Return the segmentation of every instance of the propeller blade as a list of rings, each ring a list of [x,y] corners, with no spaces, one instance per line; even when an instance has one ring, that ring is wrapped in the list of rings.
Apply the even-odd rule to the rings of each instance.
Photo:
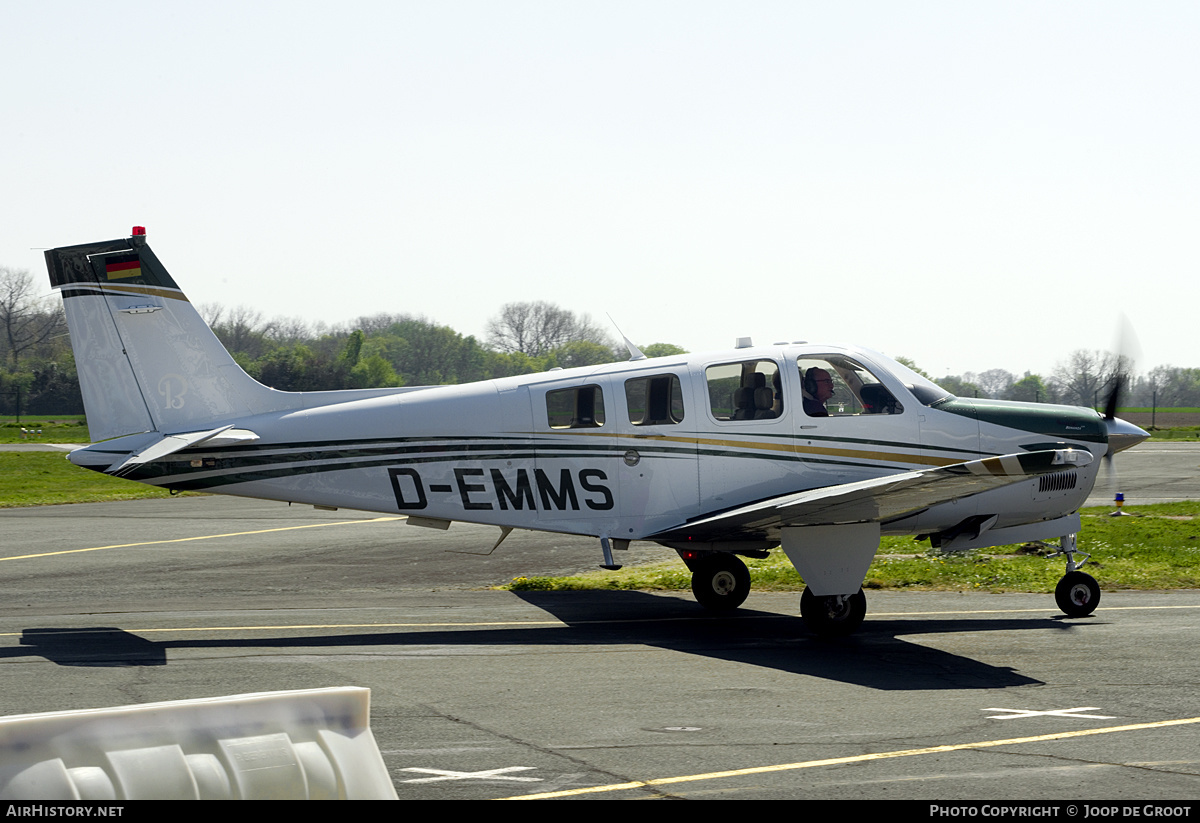
[[[1116,413],[1126,384],[1128,380],[1128,375],[1119,372],[1114,379],[1113,386],[1107,398],[1105,406],[1104,419],[1108,421],[1116,420]]]
[[[1106,399],[1104,417],[1106,421],[1116,420],[1116,414],[1131,379],[1135,361],[1140,353],[1139,343],[1127,316],[1122,314],[1120,318],[1115,349],[1116,360],[1115,373],[1112,379],[1112,387]]]
[[[1120,489],[1118,475],[1113,457],[1118,452],[1129,448],[1148,439],[1150,435],[1139,427],[1120,419],[1116,415],[1130,382],[1135,358],[1140,353],[1137,338],[1127,317],[1122,313],[1116,343],[1116,366],[1111,389],[1106,399],[1104,409],[1104,419],[1108,437],[1108,448],[1099,470],[1109,497],[1115,499]]]

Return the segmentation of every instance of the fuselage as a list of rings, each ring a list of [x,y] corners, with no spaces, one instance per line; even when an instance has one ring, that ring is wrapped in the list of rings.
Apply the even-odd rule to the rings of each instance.
[[[779,495],[993,456],[1056,448],[1084,449],[1101,458],[1109,449],[1105,421],[1090,408],[956,399],[884,355],[856,347],[792,344],[633,361],[458,385],[356,395],[343,391],[327,405],[314,393],[298,408],[226,420],[258,439],[189,448],[143,464],[124,476],[154,485],[404,515],[436,521],[461,521],[629,539],[645,539],[698,517]],[[977,515],[1000,513],[998,527],[1049,520],[1077,510],[1095,482],[1098,459],[1090,465],[931,507],[883,527],[884,533],[933,533]],[[104,470],[164,434],[150,433],[117,438],[72,453],[73,463]],[[836,384],[828,398],[816,383]]]

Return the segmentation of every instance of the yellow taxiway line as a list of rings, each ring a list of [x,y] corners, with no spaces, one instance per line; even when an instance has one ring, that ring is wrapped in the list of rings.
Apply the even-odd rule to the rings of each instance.
[[[20,560],[105,550],[186,542],[243,536],[302,529],[393,521],[406,519],[402,517],[379,517],[362,520],[342,521],[247,531],[235,533],[204,535],[173,539],[157,540],[97,547],[84,548],[5,557],[0,557],[0,561]]]
[[[1016,738],[1009,738],[860,755],[699,774],[687,775],[535,794],[498,798],[505,800],[528,800],[560,798],[719,779],[873,761],[1012,745],[1053,741],[1074,738],[1200,723],[1200,716],[1181,719],[1072,731]]]

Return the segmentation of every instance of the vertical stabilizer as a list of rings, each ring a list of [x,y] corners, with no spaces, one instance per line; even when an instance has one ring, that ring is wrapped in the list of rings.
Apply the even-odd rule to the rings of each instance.
[[[61,290],[91,437],[95,441],[137,432],[158,431],[166,434],[206,428],[246,416],[291,407],[291,395],[264,387],[244,372],[231,357],[147,245],[145,235],[136,228],[132,238],[54,249],[45,252],[52,286]]]

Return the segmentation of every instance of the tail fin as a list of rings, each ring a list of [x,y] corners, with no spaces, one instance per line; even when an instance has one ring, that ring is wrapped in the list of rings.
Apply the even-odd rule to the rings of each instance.
[[[237,365],[147,245],[143,229],[135,228],[132,238],[53,249],[45,252],[52,286],[61,290],[91,437],[95,441],[138,432],[186,432],[259,413],[282,410],[298,405],[297,395],[275,391],[255,381]]]

